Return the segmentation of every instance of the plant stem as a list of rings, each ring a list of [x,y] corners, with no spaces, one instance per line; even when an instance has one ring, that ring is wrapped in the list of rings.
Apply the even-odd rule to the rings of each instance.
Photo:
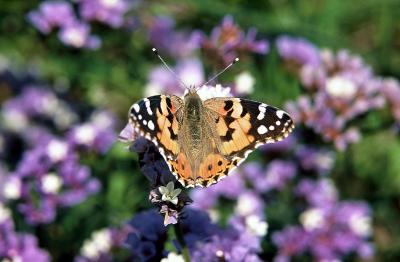
[[[180,224],[179,221],[178,223],[174,225],[174,229],[177,240],[181,247],[181,251],[184,258],[185,262],[191,262],[191,260],[189,250],[184,239]]]

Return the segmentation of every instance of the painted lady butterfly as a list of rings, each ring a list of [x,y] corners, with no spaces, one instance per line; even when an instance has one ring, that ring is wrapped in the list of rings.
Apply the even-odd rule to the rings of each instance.
[[[202,101],[195,87],[191,87],[183,98],[172,95],[157,95],[146,98],[132,105],[129,111],[129,122],[134,129],[136,133],[152,141],[159,149],[171,171],[182,185],[186,187],[203,186],[210,186],[226,176],[245,159],[254,149],[263,144],[276,142],[286,138],[294,128],[294,124],[290,116],[285,112],[269,105],[241,98],[223,97],[216,97]]]

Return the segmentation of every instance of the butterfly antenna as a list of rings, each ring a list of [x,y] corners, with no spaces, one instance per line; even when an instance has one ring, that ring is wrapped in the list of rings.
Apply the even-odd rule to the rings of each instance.
[[[199,86],[200,87],[204,86],[205,85],[206,85],[214,80],[219,76],[229,69],[229,68],[235,64],[239,61],[239,58],[235,58],[233,61],[222,70],[213,77],[206,82]]]
[[[180,78],[170,67],[159,54],[157,49],[156,48],[152,48],[153,53],[157,56],[166,68],[175,78],[177,80],[187,89],[189,88],[186,85]]]

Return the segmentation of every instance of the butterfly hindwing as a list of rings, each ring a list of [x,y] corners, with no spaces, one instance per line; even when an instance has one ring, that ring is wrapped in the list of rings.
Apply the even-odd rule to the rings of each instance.
[[[176,158],[179,152],[179,145],[177,139],[179,129],[179,125],[176,114],[183,104],[182,100],[178,96],[158,95],[146,98],[132,105],[129,111],[129,119],[134,128],[136,133],[152,141],[155,145],[159,147],[162,155],[166,158]]]

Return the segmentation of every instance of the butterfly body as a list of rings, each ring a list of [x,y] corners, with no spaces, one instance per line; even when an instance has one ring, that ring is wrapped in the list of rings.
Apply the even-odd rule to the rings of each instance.
[[[162,95],[146,98],[133,105],[130,110],[129,117],[130,122],[138,133],[150,140],[159,148],[171,171],[182,185],[188,187],[212,185],[225,177],[249,155],[258,145],[280,141],[290,133],[294,127],[293,123],[289,115],[283,111],[265,104],[249,100],[238,98],[225,97],[202,100],[195,88],[190,88],[183,98],[171,95]]]

